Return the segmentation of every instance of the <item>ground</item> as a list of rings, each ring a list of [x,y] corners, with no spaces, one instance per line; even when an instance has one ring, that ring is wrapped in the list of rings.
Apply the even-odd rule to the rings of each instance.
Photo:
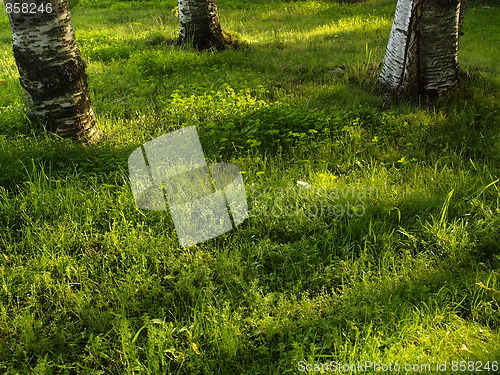
[[[86,63],[93,103],[104,137],[98,145],[82,146],[43,131],[27,120],[12,51],[7,13],[0,13],[0,372],[10,374],[292,374],[315,368],[308,365],[409,364],[408,373],[425,373],[428,366],[446,365],[446,374],[467,365],[492,371],[499,358],[500,250],[500,147],[498,42],[500,9],[491,2],[472,3],[466,15],[459,56],[463,73],[460,88],[431,108],[397,98],[385,102],[378,91],[377,76],[385,51],[395,7],[395,0],[342,1],[271,1],[219,0],[221,26],[239,41],[240,48],[200,53],[172,45],[178,31],[175,1],[81,1],[72,8],[77,39]],[[141,211],[134,203],[128,180],[127,159],[132,150],[155,136],[196,124],[208,162],[232,162],[242,168],[251,212],[248,219],[236,229],[204,243],[181,250],[168,212]]]

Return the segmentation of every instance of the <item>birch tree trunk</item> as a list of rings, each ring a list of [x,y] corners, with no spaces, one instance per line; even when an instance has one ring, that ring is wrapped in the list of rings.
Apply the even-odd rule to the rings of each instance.
[[[459,30],[463,13],[461,9],[463,0],[398,0],[395,17],[379,81],[389,89],[394,92],[408,96],[421,96],[431,101],[440,94],[450,91],[458,84],[459,78],[458,53],[458,44]]]
[[[92,141],[96,139],[99,133],[89,97],[85,67],[76,41],[67,0],[6,0],[5,4],[9,15],[13,38],[13,50],[20,77],[20,81],[24,91],[30,120],[44,123],[47,129],[63,137]]]
[[[178,4],[180,24],[180,35],[178,41],[179,44],[188,44],[199,50],[205,50],[213,47],[219,50],[223,49],[227,43],[222,31],[218,15],[216,0],[178,0]]]

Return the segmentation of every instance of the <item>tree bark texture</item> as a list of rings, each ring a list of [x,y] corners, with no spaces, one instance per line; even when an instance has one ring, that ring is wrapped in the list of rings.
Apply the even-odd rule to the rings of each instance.
[[[382,70],[379,79],[381,83],[393,91],[409,96],[421,96],[432,99],[438,95],[452,90],[458,83],[459,78],[458,53],[458,42],[462,13],[461,8],[462,0],[398,0],[395,17],[391,32]]]
[[[98,131],[96,120],[90,101],[85,70],[85,65],[76,42],[68,4],[68,0],[7,0],[6,3],[33,3],[37,4],[36,12],[32,13],[14,12],[9,13],[10,22],[13,36],[13,50],[20,77],[20,81],[25,93],[25,98],[31,120],[43,123],[47,129],[63,137],[80,139],[90,141],[97,137]],[[51,3],[51,11],[39,11],[48,9],[47,3]]]
[[[178,41],[179,44],[185,44],[190,45],[199,50],[204,50],[214,48],[220,50],[224,48],[227,43],[223,34],[220,23],[216,2],[215,0],[179,0],[178,2],[180,25],[180,35]]]

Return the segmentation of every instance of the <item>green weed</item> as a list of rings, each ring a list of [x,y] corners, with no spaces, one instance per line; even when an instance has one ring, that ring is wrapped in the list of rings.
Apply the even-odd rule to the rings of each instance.
[[[376,93],[376,80],[391,27],[395,1],[277,1],[218,0],[222,25],[244,43],[241,48],[199,53],[173,46],[178,28],[174,1],[107,1],[81,0],[72,6],[76,33],[87,67],[93,104],[105,136],[98,145],[82,146],[45,132],[27,119],[11,46],[7,15],[0,15],[0,373],[11,374],[299,374],[299,363],[364,363],[433,364],[456,361],[491,362],[500,359],[499,342],[500,140],[498,63],[496,51],[499,9],[489,2],[469,7],[460,44],[461,86],[432,109],[401,101],[384,102]],[[143,211],[135,206],[128,182],[127,159],[132,150],[154,137],[195,124],[208,161],[236,163],[243,170],[250,216],[233,231],[190,248],[180,249],[169,212]]]

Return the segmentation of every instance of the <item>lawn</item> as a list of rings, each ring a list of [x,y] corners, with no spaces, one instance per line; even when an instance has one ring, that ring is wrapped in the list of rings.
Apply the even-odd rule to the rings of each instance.
[[[315,369],[349,375],[353,366],[372,364],[365,373],[379,372],[374,364],[400,366],[403,373],[433,373],[439,364],[442,373],[493,372],[500,363],[500,67],[498,61],[500,8],[492,1],[470,2],[458,51],[463,75],[460,87],[431,108],[403,99],[382,100],[377,81],[394,14],[396,0],[338,1],[218,0],[222,27],[240,41],[240,48],[200,53],[171,44],[178,31],[176,0],[158,1],[81,0],[73,8],[73,21],[87,70],[93,105],[105,137],[96,145],[83,146],[48,133],[28,121],[12,51],[7,13],[0,11],[0,374],[295,374]],[[127,157],[140,144],[174,130],[195,124],[208,161],[232,163],[242,168],[250,211],[245,222],[227,234],[181,250],[168,212],[140,210],[135,204],[128,179]]]

